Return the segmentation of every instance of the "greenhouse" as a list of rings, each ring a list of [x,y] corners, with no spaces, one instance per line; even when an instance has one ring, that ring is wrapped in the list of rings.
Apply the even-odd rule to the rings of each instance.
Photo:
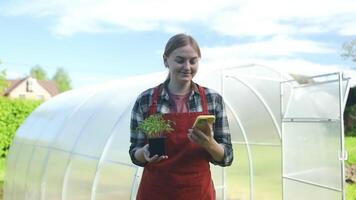
[[[223,95],[227,110],[235,158],[232,166],[224,168],[211,164],[217,199],[226,200],[301,200],[344,200],[344,161],[347,157],[344,150],[343,121],[343,112],[349,89],[349,78],[339,72],[312,76],[304,76],[280,73],[266,66],[254,65],[214,69],[198,73],[195,82],[213,89]],[[8,200],[39,199],[81,199],[86,200],[135,199],[143,168],[133,165],[128,154],[130,133],[129,129],[131,110],[139,93],[164,81],[167,72],[158,73],[115,80],[107,83],[69,91],[58,96],[44,103],[29,116],[18,130],[8,156],[4,198]]]

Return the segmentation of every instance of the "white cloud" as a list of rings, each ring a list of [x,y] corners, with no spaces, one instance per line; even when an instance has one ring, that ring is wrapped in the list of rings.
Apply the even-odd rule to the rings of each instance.
[[[350,36],[356,36],[356,24],[355,20],[352,22],[347,22],[345,26],[341,27],[340,31],[339,31],[341,35]]]
[[[349,68],[345,65],[331,64],[321,64],[316,62],[304,60],[297,55],[299,53],[311,53],[326,54],[330,53],[337,54],[337,52],[332,48],[325,45],[325,44],[307,40],[300,40],[284,37],[275,37],[270,40],[251,43],[217,47],[206,47],[202,48],[203,56],[201,64],[201,69],[210,69],[226,67],[233,67],[251,64],[258,64],[268,66],[281,72],[308,75],[315,75],[338,72],[346,72],[352,79],[352,85],[356,85],[356,71]]]
[[[318,73],[323,69],[332,70],[344,70],[345,66],[331,65],[322,65],[298,58],[297,53],[325,54],[330,53],[337,54],[333,48],[323,43],[304,39],[295,39],[306,34],[319,34],[333,32],[338,33],[342,36],[356,36],[356,0],[302,0],[296,1],[274,0],[265,1],[259,0],[214,0],[208,1],[198,0],[194,1],[188,0],[175,1],[159,0],[148,1],[140,0],[62,0],[18,0],[12,1],[1,12],[13,15],[28,15],[38,17],[53,17],[55,23],[51,27],[52,32],[59,36],[68,36],[82,32],[94,33],[119,30],[121,29],[139,31],[156,30],[168,32],[185,32],[187,24],[194,23],[223,35],[238,36],[248,36],[254,38],[253,42],[238,44],[232,44],[228,46],[206,47],[202,48],[204,65],[213,67],[222,66],[233,66],[251,63],[256,63],[277,67],[281,70],[299,71],[305,73]],[[73,80],[77,80],[75,85],[105,81],[114,77],[104,75],[82,74],[73,74]],[[355,75],[354,71],[350,70],[351,74]]]
[[[54,0],[50,1],[42,0],[19,0],[9,4],[3,11],[9,14],[17,15],[54,16],[56,23],[51,27],[56,35],[71,35],[80,32],[94,32],[111,31],[113,26],[130,30],[140,31],[161,29],[165,31],[172,31],[185,29],[178,24],[186,22],[194,22],[199,23],[207,28],[222,34],[237,36],[265,36],[285,34],[316,33],[328,31],[336,31],[343,35],[356,35],[354,23],[356,16],[356,0],[304,0],[294,1],[272,0],[268,1],[254,0],[212,0],[208,2],[201,0],[191,1],[187,0],[175,1],[156,0],[152,1],[134,0],[90,0],[84,1]]]
[[[28,74],[22,72],[17,70],[11,69],[7,69],[6,71],[6,75],[7,79],[17,79],[22,78],[28,75]]]
[[[78,32],[94,32],[109,31],[112,29],[106,26],[117,26],[126,29],[139,31],[152,30],[160,27],[164,30],[171,31],[174,29],[180,30],[176,24],[182,22],[200,21],[204,19],[210,18],[213,13],[217,12],[222,8],[230,6],[235,1],[229,0],[221,0],[208,3],[200,1],[191,1],[185,0],[178,2],[172,2],[161,0],[151,1],[135,0],[125,1],[109,0],[97,1],[93,0],[89,1],[72,1],[54,0],[49,2],[45,0],[37,0],[27,1],[19,0],[12,4],[2,11],[12,15],[31,15],[39,17],[46,16],[51,16],[55,18],[57,23],[53,25],[52,29],[55,34],[64,36],[74,34]]]
[[[204,59],[212,61],[217,60],[228,60],[232,58],[261,58],[281,56],[285,57],[288,56],[292,56],[298,53],[319,53],[317,54],[336,53],[336,52],[333,48],[329,47],[323,43],[307,40],[299,40],[290,38],[283,36],[276,36],[269,40],[249,43],[243,44],[236,44],[229,46],[210,47],[206,47],[202,48],[203,55]]]
[[[166,25],[168,26],[164,27],[165,32],[174,34],[179,33],[187,32],[186,29],[181,26],[173,25],[169,26],[171,25]]]
[[[355,26],[347,22],[352,18],[353,22],[356,18],[356,2],[351,0],[345,0],[341,1],[333,0],[312,0],[314,1],[306,0],[293,1],[273,0],[268,1],[250,0],[237,9],[232,8],[231,10],[222,11],[212,22],[212,29],[223,34],[237,36],[266,36],[278,34],[285,34],[316,33],[332,31],[338,32],[344,29],[348,29]]]
[[[210,70],[218,68],[233,67],[244,66],[253,64],[270,67],[270,68],[274,69],[279,72],[287,74],[297,74],[311,76],[331,73],[340,72],[345,73],[347,77],[351,77],[351,85],[356,86],[356,70],[351,70],[342,65],[326,64],[321,64],[313,62],[295,58],[268,59],[243,58],[236,57],[235,59],[230,59],[229,61],[221,62],[210,62],[212,61],[202,62],[201,65],[200,70]]]

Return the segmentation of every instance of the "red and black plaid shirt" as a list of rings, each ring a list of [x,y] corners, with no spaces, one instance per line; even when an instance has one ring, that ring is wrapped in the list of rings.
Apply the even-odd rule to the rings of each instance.
[[[233,149],[232,149],[230,132],[224,104],[222,96],[213,90],[208,88],[203,87],[206,96],[208,107],[208,112],[216,117],[213,127],[214,135],[215,140],[224,147],[224,159],[219,162],[212,160],[210,162],[216,165],[225,166],[231,165],[233,158]],[[145,135],[137,129],[139,123],[143,121],[149,110],[149,107],[152,102],[153,88],[150,88],[139,95],[135,103],[131,113],[131,118],[130,129],[131,133],[130,140],[131,144],[129,150],[130,157],[133,163],[139,166],[144,166],[145,164],[138,161],[134,158],[135,151],[145,145]],[[162,114],[170,112],[170,108],[172,107],[167,87],[169,81],[166,81],[157,101],[157,112]],[[201,112],[202,110],[201,99],[196,85],[194,82],[188,102],[188,108],[189,112]]]

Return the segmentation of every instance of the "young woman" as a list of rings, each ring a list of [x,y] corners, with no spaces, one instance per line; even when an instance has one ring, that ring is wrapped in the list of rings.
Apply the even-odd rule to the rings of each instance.
[[[233,154],[227,118],[222,97],[214,91],[208,88],[200,86],[192,81],[197,72],[201,56],[200,49],[197,43],[191,36],[184,34],[177,34],[167,42],[163,56],[164,65],[168,68],[169,74],[166,81],[158,86],[149,89],[140,94],[132,110],[131,125],[131,144],[129,153],[133,163],[144,168],[142,177],[137,196],[137,200],[171,200],[190,200],[194,199],[205,200],[215,200],[215,192],[208,162],[222,166],[230,166],[233,160]],[[167,136],[166,149],[166,155],[150,157],[144,133],[137,130],[138,124],[148,116],[157,113],[163,114],[164,118],[174,122],[174,131]],[[216,120],[213,125],[207,124],[204,132],[196,128],[192,129],[196,117],[205,114],[215,115]]]

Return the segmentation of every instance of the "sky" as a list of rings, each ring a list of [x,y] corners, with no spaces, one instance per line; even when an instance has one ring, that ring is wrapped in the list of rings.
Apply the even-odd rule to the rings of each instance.
[[[353,78],[352,83],[356,86],[356,63],[341,57],[343,43],[356,39],[356,0],[350,0],[231,0],[182,0],[178,1],[162,0],[39,0],[13,0],[0,2],[0,70],[6,69],[8,79],[25,77],[33,66],[39,65],[46,70],[48,76],[52,77],[58,67],[62,67],[69,73],[74,88],[101,83],[114,79],[151,73],[165,71],[162,59],[163,50],[168,39],[176,33],[186,33],[193,36],[199,43],[202,53],[200,64],[200,70],[206,67],[238,66],[254,63],[268,66],[283,72],[310,75],[341,71]]]

